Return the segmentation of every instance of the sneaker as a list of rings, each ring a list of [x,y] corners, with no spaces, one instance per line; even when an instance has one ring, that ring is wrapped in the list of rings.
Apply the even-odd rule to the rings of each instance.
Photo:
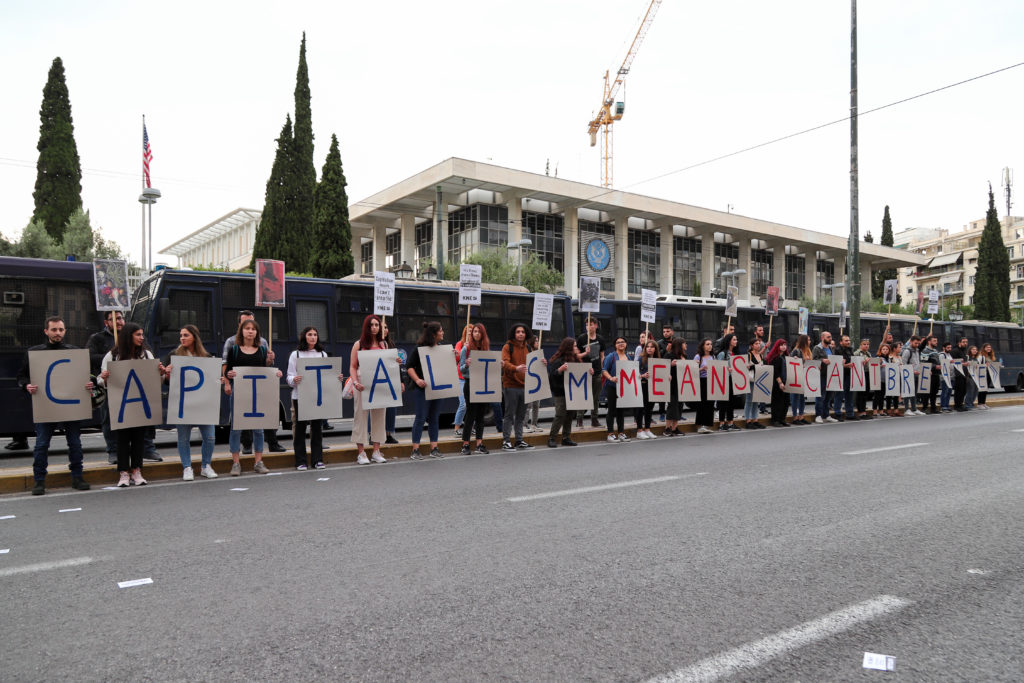
[[[298,471],[305,471],[307,470],[307,466],[305,464],[301,464],[296,467],[297,472]]]
[[[646,440],[654,437],[652,435],[649,436],[647,430],[638,430],[636,435],[637,439]]]
[[[608,442],[612,442],[613,443],[618,441],[617,435],[613,434],[608,434],[607,439]]]
[[[835,418],[831,416],[830,416],[825,419],[826,422],[833,423],[839,422],[840,421]]]
[[[261,474],[266,474],[270,472],[269,468],[265,464],[262,460],[255,463],[254,466],[254,472]]]
[[[36,482],[32,490],[31,494],[35,496],[37,495],[41,495],[45,494],[45,486],[43,482]]]
[[[468,443],[463,445],[460,451],[461,456],[462,455],[469,455],[473,452],[472,451],[469,444]]]
[[[397,439],[395,438],[393,434],[388,434],[386,439],[385,444],[393,445],[399,443]]]
[[[418,448],[412,450],[410,455],[410,459],[415,460],[420,460],[424,459],[424,457]],[[367,463],[360,463],[363,464],[369,464]],[[361,456],[365,458],[365,455]]]
[[[626,434],[624,433],[620,433],[619,436],[619,441],[622,442],[628,442],[630,441],[630,437]]]
[[[375,450],[371,455],[372,462],[380,464],[385,462],[386,464],[387,460],[379,451]]]
[[[286,449],[278,443],[267,444],[267,451],[271,453],[277,453],[286,452]]]
[[[253,453],[252,448],[251,446],[243,446],[242,451],[242,453],[248,455]]]
[[[731,431],[730,426],[726,424],[722,424],[718,429],[719,432],[727,432]]]
[[[91,485],[84,481],[80,476],[78,477],[73,476],[71,485],[72,489],[79,490],[87,490],[91,489]]]
[[[360,451],[358,455],[356,460],[357,464],[364,465],[371,464],[367,456],[364,451]],[[418,451],[414,451],[414,453],[418,453]]]
[[[914,411],[910,410],[906,410],[903,415],[903,417],[916,417],[916,413]]]
[[[438,448],[434,448],[429,452],[429,457],[437,459],[441,459],[445,456],[440,452]]]
[[[200,473],[203,477],[211,479],[219,477],[213,469],[211,465],[207,465],[202,468]]]
[[[322,470],[326,469],[326,466],[324,462],[320,461],[321,462],[316,462],[314,466],[316,470]]]
[[[194,481],[194,473],[192,467],[188,467],[183,469],[183,481]]]
[[[510,441],[503,441],[502,445],[502,449],[507,451],[511,451],[515,450],[515,448]]]
[[[143,477],[140,469],[136,468],[131,473],[131,481],[132,485],[141,486],[149,484]]]
[[[117,485],[119,487],[129,487],[129,472],[125,471],[121,471],[119,474],[119,479]]]
[[[706,426],[700,426],[698,430],[697,429],[698,433],[703,434],[708,434],[712,433],[712,430]]]
[[[577,442],[574,441],[570,439],[567,439],[563,438],[561,442],[562,447],[563,446],[567,446],[571,447],[574,446],[578,446]]]
[[[816,416],[814,420],[815,424],[823,424],[824,422],[823,418],[819,416]]]
[[[664,438],[670,438],[674,436],[675,436],[675,431],[671,429],[665,428],[663,431],[661,436]]]
[[[515,448],[518,450],[532,450],[534,447],[528,443],[521,440],[516,443]]]
[[[926,413],[920,410],[916,410],[918,411],[915,411],[915,414],[919,416],[924,416],[927,414]],[[987,409],[987,406],[984,408]]]
[[[489,450],[482,444],[478,446],[477,446],[475,450],[473,452],[476,454],[489,454]]]
[[[145,454],[143,459],[146,461],[157,462],[162,462],[164,459],[155,452],[151,453]]]
[[[547,446],[550,448],[556,448],[558,447],[558,443],[556,439],[550,438],[549,438],[547,442]]]
[[[235,461],[232,465],[230,472],[230,476],[240,476],[242,472],[240,463]]]

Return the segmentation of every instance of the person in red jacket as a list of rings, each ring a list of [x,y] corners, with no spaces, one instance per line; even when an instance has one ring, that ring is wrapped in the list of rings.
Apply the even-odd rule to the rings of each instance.
[[[523,433],[526,410],[524,389],[525,385],[526,359],[532,340],[532,336],[524,324],[516,324],[510,330],[506,344],[502,348],[502,378],[504,409],[503,434],[502,450],[525,450],[533,448],[523,440]],[[515,442],[510,439],[514,432]]]

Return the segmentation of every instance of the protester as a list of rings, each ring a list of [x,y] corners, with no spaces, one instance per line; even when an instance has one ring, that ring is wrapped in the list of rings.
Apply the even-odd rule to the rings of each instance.
[[[855,396],[855,404],[856,418],[860,420],[867,420],[872,419],[872,416],[866,412],[867,400],[870,394],[868,373],[869,367],[868,362],[871,356],[869,339],[861,339],[857,350],[853,352],[852,358],[852,362],[862,365],[865,381],[865,391],[854,392]],[[879,412],[880,406],[873,403],[873,408],[874,412]]]
[[[422,348],[436,346],[443,338],[443,329],[440,322],[423,322],[422,334],[417,342],[417,352],[409,364],[408,373],[410,385],[416,410],[412,430],[412,440],[413,448],[410,458],[414,460],[425,459],[420,449],[424,423],[426,422],[431,449],[428,455],[432,458],[439,459],[443,457],[438,447],[439,429],[439,419],[441,399],[427,399],[425,393],[426,382],[424,378]]]
[[[298,358],[323,358],[327,356],[322,346],[317,328],[308,325],[300,334],[297,349],[290,353],[287,370],[286,381],[291,388],[293,445],[297,470],[304,471],[310,466],[306,450],[306,431],[308,426],[310,433],[310,447],[309,456],[312,460],[311,466],[317,469],[324,469],[322,429],[323,421],[319,418],[303,420],[299,410],[298,393],[299,386],[303,380],[303,375],[298,373]],[[337,376],[339,382],[343,382],[344,377],[340,372]]]
[[[657,437],[650,430],[652,423],[652,416],[654,405],[650,400],[649,392],[650,372],[649,360],[660,358],[658,344],[651,338],[645,344],[639,360],[643,406],[636,409],[637,433],[637,439],[652,439]]]
[[[566,400],[564,382],[564,373],[568,371],[568,364],[577,362],[579,350],[573,337],[566,337],[561,342],[556,352],[548,362],[548,371],[550,388],[555,409],[555,415],[549,432],[548,447],[553,449],[559,445],[558,436],[561,430],[561,446],[577,446],[576,442],[572,440],[571,433],[575,411],[567,411],[566,406]],[[591,367],[589,371],[592,375],[593,371]]]
[[[526,450],[534,448],[523,440],[524,423],[526,412],[524,389],[525,385],[526,360],[533,338],[524,324],[514,324],[510,330],[506,344],[502,348],[502,377],[504,412],[502,449],[507,450]]]
[[[957,346],[950,353],[951,359],[961,361],[960,372],[954,368],[951,374],[954,379],[953,398],[954,396],[954,409],[958,412],[965,412],[969,409],[964,405],[969,381],[967,378],[968,346],[968,339],[964,337],[959,340]]]
[[[724,342],[726,336],[735,332],[733,325],[730,324],[723,327],[723,329],[721,337],[714,341],[712,347],[712,354],[716,355],[722,351],[724,347]]]
[[[662,338],[658,341],[660,357],[665,358],[669,357],[670,348],[674,337],[674,330],[670,323],[665,322],[662,327]],[[666,415],[669,402],[664,401],[660,403],[660,420],[666,423]]]
[[[788,345],[784,339],[779,338],[774,343],[770,351],[766,357],[765,361],[774,367],[771,400],[771,417],[770,424],[775,427],[785,427],[790,425],[786,421],[786,413],[790,403],[785,391],[786,364]]]
[[[83,452],[81,442],[81,421],[70,420],[59,422],[35,422],[36,441],[33,456],[33,474],[34,484],[32,495],[45,495],[45,482],[48,466],[48,451],[53,434],[59,427],[64,430],[68,448],[69,468],[72,478],[72,489],[87,490],[92,487],[83,480]],[[39,389],[39,379],[30,376],[29,352],[38,351],[61,351],[79,348],[63,342],[66,331],[65,323],[60,316],[52,316],[46,319],[44,331],[47,341],[42,344],[30,347],[27,352],[17,377],[18,386],[34,396]],[[84,384],[86,390],[93,390],[93,382],[89,381]]]
[[[751,391],[744,396],[744,412],[745,428],[754,430],[766,428],[757,420],[762,404],[754,402],[752,386],[756,375],[756,367],[764,363],[763,353],[764,347],[763,341],[756,336],[749,343],[748,362]]]
[[[693,359],[699,362],[700,391],[700,400],[697,405],[695,421],[698,433],[705,434],[712,432],[711,428],[714,418],[714,403],[708,400],[708,363],[715,358],[712,352],[713,344],[712,340],[705,338],[700,343]]]
[[[526,418],[524,424],[524,432],[528,433],[539,432],[543,431],[539,424],[539,413],[540,401],[535,401],[526,405]],[[531,332],[530,341],[528,345],[529,351],[533,352],[540,349],[540,341],[537,337],[533,337]]]
[[[461,336],[454,348],[455,358],[458,370],[459,384],[459,405],[456,412],[454,420],[454,430],[456,437],[461,436],[463,423],[467,409],[467,404],[463,390],[468,378],[464,376],[461,370],[460,354],[473,330],[473,324],[467,324],[465,327]]]
[[[938,347],[937,338],[933,335],[929,335],[924,338],[920,348],[920,358],[922,367],[926,365],[930,367],[930,384],[920,394],[920,408],[929,414],[935,414],[939,412],[936,406],[939,386],[941,382],[941,369],[940,352]]]
[[[971,410],[975,408],[975,401],[978,397],[979,389],[969,371],[968,363],[973,362],[977,363],[979,359],[978,347],[974,345],[970,345],[968,349],[966,361],[964,365],[964,369],[967,380],[964,404],[967,409]]]
[[[384,443],[393,445],[399,443],[395,435],[397,419],[397,407],[390,407],[385,409],[385,422],[386,438]],[[394,342],[391,335],[386,321],[382,320],[382,348],[387,349],[398,349],[398,361],[400,366],[404,365],[404,352],[400,350]],[[401,381],[402,390],[404,393],[405,382]],[[402,373],[400,370],[400,380]]]
[[[265,446],[269,452],[283,452],[287,450],[279,443],[276,427],[263,429]],[[242,430],[240,440],[245,454],[251,454],[253,441],[253,430]],[[260,336],[259,345],[266,348],[266,367],[273,366],[275,361],[275,355],[266,339]],[[237,334],[226,338],[222,348],[222,359],[226,361],[231,347],[236,344]],[[248,320],[256,320],[252,310],[241,310],[238,316],[239,325]]]
[[[837,420],[841,421],[857,419],[853,403],[853,393],[851,389],[851,371],[854,362],[853,358],[854,354],[849,335],[844,334],[840,336],[839,345],[833,354],[842,356],[843,362],[843,387],[841,391],[833,392],[833,411]]]
[[[629,360],[626,350],[627,344],[625,337],[617,336],[614,342],[614,351],[606,356],[603,365],[603,376],[605,381],[607,408],[606,424],[607,428],[607,442],[626,442],[630,440],[624,429],[624,416],[623,409],[617,407],[618,395],[618,377],[617,370],[619,362],[624,362]],[[617,426],[618,432],[614,431]]]
[[[940,396],[940,411],[944,413],[952,412],[949,403],[953,393],[953,388],[947,385],[940,375],[938,379]],[[952,352],[953,346],[951,342],[947,341],[943,343],[939,361],[941,370],[941,363],[943,359],[948,363],[952,363]],[[954,379],[952,375],[958,374],[952,369],[951,381]]]
[[[989,364],[999,362],[990,343],[984,343],[978,356],[979,368],[979,372],[989,373]],[[987,391],[980,391],[978,395],[978,408],[982,410],[988,410],[987,399]],[[986,374],[986,385],[991,386],[991,376]],[[993,372],[999,372],[994,369]]]
[[[638,344],[635,348],[631,356],[631,360],[639,361],[644,352],[644,350],[647,340],[647,331],[640,331]]]
[[[228,380],[224,385],[224,393],[233,398],[233,382],[237,372],[236,367],[268,367],[269,348],[261,343],[259,326],[254,319],[247,319],[240,323],[234,342],[228,350],[224,367],[224,377]],[[254,464],[253,472],[263,474],[269,473],[269,469],[263,461],[264,429],[253,429]],[[241,446],[241,430],[231,429],[229,439],[229,447],[233,462],[230,472],[231,476],[241,476],[240,454]],[[278,370],[275,374],[279,379],[283,374]]]
[[[218,476],[212,467],[212,458],[215,442],[215,424],[200,424],[198,425],[176,425],[178,454],[183,468],[183,481],[192,481],[194,477],[192,466],[190,440],[192,429],[195,428],[199,430],[201,441],[201,476],[212,479]],[[167,357],[163,360],[165,367],[165,380],[169,382],[175,363],[175,357],[190,357],[207,358],[211,357],[202,344],[199,331],[196,326],[190,324],[184,326],[179,333],[179,346]],[[219,381],[223,384],[225,380],[222,376]],[[215,422],[217,416],[211,416]]]
[[[814,346],[812,353],[812,359],[821,361],[821,375],[822,379],[820,395],[815,398],[815,423],[820,424],[824,422],[837,422],[829,413],[831,394],[825,390],[825,383],[824,379],[827,368],[828,359],[833,355],[831,332],[825,331],[820,333],[819,344]]]
[[[734,422],[735,399],[731,380],[729,380],[727,390],[728,395],[726,399],[716,401],[719,413],[719,432],[739,431]],[[717,355],[717,360],[724,361],[731,361],[732,357],[739,354],[738,347],[738,338],[733,332],[723,336],[721,349]]]
[[[914,394],[903,399],[904,409],[904,416],[908,417],[917,416],[923,416],[926,414],[919,410],[917,404],[917,379],[920,375],[921,371],[921,361],[919,349],[921,340],[919,336],[913,335],[906,346],[902,351],[900,358],[901,364],[911,366],[913,369],[915,387],[913,387]]]
[[[684,432],[679,431],[678,423],[682,418],[682,403],[679,399],[678,388],[678,376],[681,371],[677,365],[678,361],[686,360],[687,348],[685,340],[681,338],[673,338],[664,356],[671,360],[670,373],[670,399],[667,403],[666,416],[666,427],[661,435],[666,437],[683,436]]]
[[[362,325],[360,339],[353,345],[350,356],[350,374],[353,386],[354,413],[351,440],[357,447],[357,464],[386,463],[387,459],[380,452],[380,443],[386,439],[386,408],[367,409],[363,405],[362,391],[365,387],[359,372],[360,366],[358,356],[359,351],[385,350],[380,317],[373,315],[366,315]],[[368,441],[373,445],[372,457],[368,458],[365,453],[365,445]],[[431,440],[437,445],[436,418]],[[419,427],[422,432],[423,420],[419,419]],[[416,434],[416,423],[412,429]],[[417,368],[419,360],[417,353]]]
[[[461,453],[468,456],[471,452],[470,447],[470,439],[475,431],[476,443],[475,454],[486,454],[490,451],[483,445],[484,426],[487,403],[475,403],[470,401],[470,376],[473,351],[490,351],[490,343],[485,327],[481,322],[474,325],[466,344],[461,348],[459,366],[462,374],[466,379],[463,389],[467,410],[463,425],[462,439],[463,443]]]
[[[145,445],[146,427],[131,427],[117,430],[118,444],[117,448],[119,479],[117,487],[126,487],[130,485],[146,485],[147,481],[142,476],[141,470]],[[139,325],[128,322],[119,333],[117,346],[106,354],[101,363],[100,383],[105,385],[110,375],[108,368],[109,362],[139,359],[154,359],[153,355],[145,341],[145,333]],[[158,367],[160,373],[165,374],[165,368],[161,362]]]
[[[889,417],[899,417],[898,406],[899,398],[894,396],[886,396],[885,385],[885,376],[883,373],[882,378],[882,385],[875,395],[875,406],[881,401],[884,408],[884,414]],[[883,343],[879,347],[877,356],[882,359],[884,364],[891,364],[897,362],[898,357],[895,353],[893,348],[889,344]],[[883,366],[882,370],[884,374],[885,369]]]
[[[104,329],[91,335],[88,340],[87,345],[89,351],[91,373],[94,377],[99,375],[103,357],[115,346],[114,325],[119,333],[123,328],[125,320],[123,314],[119,311],[106,311],[104,315]],[[109,404],[105,401],[100,405],[101,427],[106,447],[108,464],[117,464],[117,438],[110,427]]]
[[[593,407],[591,414],[591,427],[600,427],[598,417],[601,385],[603,380],[602,372],[607,346],[606,341],[598,333],[599,323],[596,318],[589,317],[586,324],[587,332],[577,338],[577,345],[581,351],[579,358],[580,362],[590,361],[595,372],[592,376],[592,387]],[[584,410],[579,412],[577,427],[583,427]]]
[[[804,393],[790,393],[790,402],[793,418],[791,424],[796,425],[806,425],[808,422],[805,417],[806,401]],[[804,334],[798,336],[790,356],[799,358],[803,361],[811,360],[813,355],[810,345],[810,339],[808,335]]]

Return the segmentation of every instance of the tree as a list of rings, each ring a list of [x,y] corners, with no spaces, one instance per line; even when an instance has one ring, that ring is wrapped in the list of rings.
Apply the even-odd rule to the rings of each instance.
[[[898,273],[896,269],[884,269],[873,273],[872,282],[872,299],[881,300],[884,298],[884,281],[898,279]],[[894,244],[894,238],[892,228],[892,223],[888,205],[886,205],[882,222],[882,233],[880,243],[884,246],[892,247]]]
[[[303,245],[310,245],[313,237],[314,209],[314,197],[317,187],[316,172],[314,162],[314,138],[311,117],[311,98],[306,57],[306,40],[303,32],[294,95],[295,112],[293,156],[293,171],[295,182],[295,193],[291,210],[293,217],[293,232],[289,232],[288,237]],[[298,255],[301,260],[293,264],[286,264],[298,270],[308,271],[309,249],[301,249]]]
[[[873,243],[874,239],[869,229],[865,234],[864,237],[864,241],[867,243]]]
[[[63,254],[55,244],[42,221],[33,221],[29,222],[23,230],[20,238],[13,246],[13,255],[25,258],[63,259]]]
[[[264,206],[260,223],[255,236],[251,269],[255,270],[255,259],[260,258],[284,260],[287,267],[295,268],[299,261],[293,258],[294,251],[306,251],[309,244],[292,238],[289,230],[293,216],[291,208],[295,191],[291,159],[293,143],[292,124],[290,115],[286,115],[286,121],[277,140],[278,145],[270,176],[267,182]]]
[[[974,301],[977,319],[999,321],[1010,321],[1009,303],[1010,287],[1009,277],[1010,273],[1009,257],[1003,240],[1001,227],[994,201],[994,197],[990,184],[989,189],[989,205],[979,247]]]
[[[81,167],[76,145],[68,90],[66,85],[64,67],[59,56],[53,60],[43,94],[40,115],[41,124],[38,144],[37,177],[33,196],[36,204],[31,221],[40,221],[53,239],[59,242],[62,238],[64,228],[71,214],[82,206],[81,195]]]
[[[337,137],[332,135],[331,146],[321,173],[321,180],[317,186],[314,201],[313,237],[309,268],[314,276],[336,279],[352,274],[355,270],[346,189],[347,182],[344,175]]]
[[[515,262],[510,260],[506,250],[498,249],[486,249],[474,253],[463,259],[462,263],[482,266],[482,282],[506,286],[513,286],[519,283],[519,271]],[[547,264],[533,252],[524,255],[522,267],[522,286],[534,293],[553,293],[564,285],[564,275]],[[458,280],[458,264],[445,264],[445,279]]]

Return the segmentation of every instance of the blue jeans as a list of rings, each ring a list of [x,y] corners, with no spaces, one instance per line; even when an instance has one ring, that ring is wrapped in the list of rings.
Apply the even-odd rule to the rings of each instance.
[[[461,425],[465,417],[467,409],[465,398],[463,390],[466,382],[464,379],[459,379],[459,406],[455,415],[454,422],[455,425]]]
[[[744,418],[748,421],[757,420],[759,409],[762,404],[752,402],[752,393],[748,393],[745,398],[744,413]]]
[[[427,400],[425,396],[425,390],[418,387],[412,387],[416,410],[411,435],[413,447],[419,446],[425,421],[427,425],[429,438],[432,443],[437,442],[439,437],[439,419],[441,400]]]
[[[391,435],[395,434],[397,414],[397,408],[394,407],[386,409],[385,417],[386,429],[387,434]]]
[[[978,387],[971,380],[967,379],[966,384],[967,386],[965,395],[964,406],[969,409],[973,408],[975,400],[978,395]]]
[[[844,415],[843,408],[845,403],[845,417],[850,418],[855,416],[853,402],[852,391],[847,390],[831,392],[833,411],[837,416]]]
[[[814,399],[815,416],[824,419],[829,417],[829,404],[831,400],[831,394],[835,392],[822,392],[823,395]]]
[[[806,405],[806,397],[802,394],[790,394],[790,403],[793,417],[798,417],[804,414]]]
[[[43,483],[47,474],[48,456],[48,451],[54,431],[59,427],[63,426],[68,446],[69,468],[72,473],[73,478],[81,478],[82,472],[83,454],[80,435],[81,425],[79,421],[72,421],[60,423],[36,423],[35,428],[36,438],[34,450],[33,475],[36,483]]]
[[[211,464],[215,438],[213,425],[196,425],[195,428],[199,430],[201,438],[201,463],[204,468]],[[191,468],[190,437],[193,426],[177,425],[177,445],[179,455],[183,468]]]
[[[942,382],[940,390],[940,409],[949,409],[949,405],[950,399],[952,395],[952,390],[946,386],[944,382]]]
[[[231,429],[229,439],[229,449],[232,454],[239,453],[241,449],[241,430],[237,430]],[[264,449],[264,431],[261,429],[252,429],[254,453],[262,453]]]

